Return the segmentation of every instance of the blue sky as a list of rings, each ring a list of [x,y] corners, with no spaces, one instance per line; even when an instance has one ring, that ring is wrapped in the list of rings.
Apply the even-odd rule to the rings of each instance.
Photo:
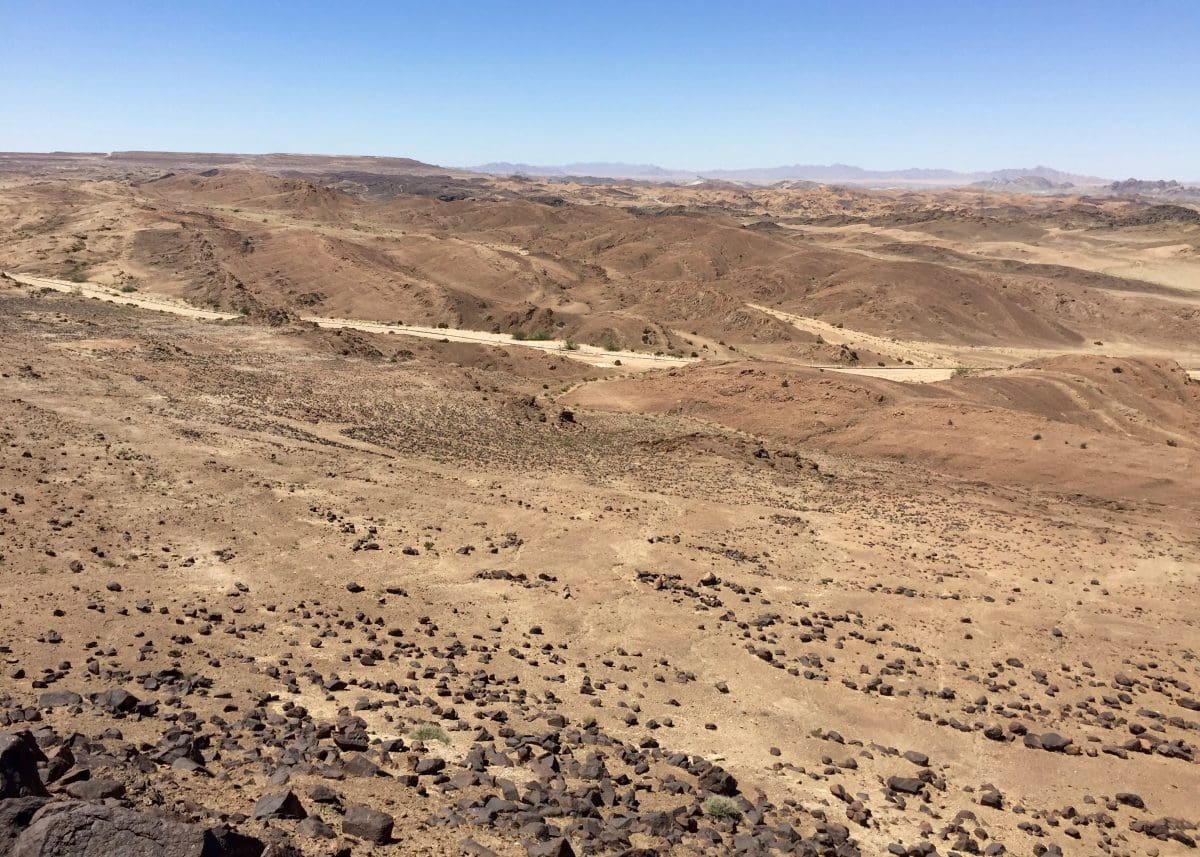
[[[155,149],[256,152],[277,151],[399,155],[454,166],[503,159],[537,164],[611,159],[697,169],[840,162],[881,169],[921,166],[970,170],[1043,164],[1110,177],[1200,179],[1200,0],[1004,0],[808,2],[436,2],[128,2],[0,0],[0,150],[74,150]]]

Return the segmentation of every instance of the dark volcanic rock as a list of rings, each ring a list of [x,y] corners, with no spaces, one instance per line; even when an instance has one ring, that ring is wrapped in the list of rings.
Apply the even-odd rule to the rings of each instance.
[[[284,842],[273,842],[264,849],[264,843],[255,837],[240,833],[223,826],[210,828],[203,833],[203,845],[200,857],[255,857],[301,857],[298,853]]]
[[[28,827],[37,811],[46,804],[48,799],[43,797],[26,797],[0,800],[0,854],[9,855],[15,842],[23,830]]]
[[[334,830],[319,818],[315,816],[310,816],[299,823],[296,829],[297,833],[303,836],[316,839],[331,839],[336,838],[336,834]]]
[[[67,786],[66,793],[72,797],[82,800],[95,801],[111,798],[118,798],[125,795],[125,784],[112,780],[95,778],[74,782]]]
[[[718,795],[731,796],[738,792],[738,783],[731,773],[716,765],[711,765],[698,776],[698,783],[701,789]]]
[[[342,829],[344,834],[382,845],[390,840],[394,823],[393,816],[362,805],[353,804],[348,809],[342,823]]]
[[[309,797],[314,801],[318,803],[329,804],[339,804],[341,800],[337,792],[323,784],[315,784],[309,790]]]
[[[103,691],[92,696],[93,704],[109,712],[128,712],[133,710],[139,703],[138,697],[120,688]]]
[[[1046,732],[1037,737],[1042,749],[1053,752],[1060,752],[1064,750],[1073,743],[1071,739],[1052,732]]]
[[[60,690],[58,691],[48,691],[42,694],[38,700],[38,707],[43,708],[51,708],[63,706],[78,705],[82,700],[81,696],[77,693],[66,690]]]
[[[890,789],[897,792],[914,795],[921,793],[926,786],[925,782],[917,778],[911,777],[893,776],[888,779],[887,784]]]
[[[0,733],[0,798],[10,798],[32,796],[44,796],[48,794],[38,773],[37,763],[46,759],[29,732],[20,733]]]
[[[307,817],[307,813],[299,800],[290,789],[281,793],[265,795],[258,800],[254,809],[254,818],[259,819],[278,819],[282,818],[297,819],[303,819]]]
[[[157,857],[246,857],[263,853],[263,843],[250,837],[235,835],[224,839],[198,827],[108,804],[65,802],[45,805],[18,838],[8,857]]]
[[[415,772],[419,775],[430,775],[438,773],[445,769],[446,765],[445,761],[438,757],[423,757],[417,761],[414,767]]]
[[[576,853],[566,838],[559,838],[544,842],[531,842],[526,845],[527,854],[531,857],[575,857]]]

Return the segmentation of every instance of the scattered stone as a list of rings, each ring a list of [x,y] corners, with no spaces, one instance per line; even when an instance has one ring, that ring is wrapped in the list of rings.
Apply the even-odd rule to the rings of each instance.
[[[253,814],[255,819],[303,819],[308,816],[300,801],[290,789],[281,793],[265,795],[259,799],[255,805]]]
[[[383,844],[390,841],[394,824],[394,819],[391,815],[359,804],[352,804],[348,809],[342,821],[342,830],[345,835],[352,836],[377,844]]]

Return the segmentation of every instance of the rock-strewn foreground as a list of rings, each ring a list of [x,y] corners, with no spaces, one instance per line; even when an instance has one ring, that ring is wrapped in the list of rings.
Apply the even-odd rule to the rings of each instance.
[[[1200,391],[1200,212],[1147,200],[805,188],[549,182],[445,173],[408,162],[307,159],[307,171],[142,153],[133,159],[0,158],[0,271],[0,353],[0,856],[260,857],[352,855],[1163,855],[1191,853],[1200,837]],[[311,318],[357,320],[359,328],[319,329]]]
[[[0,568],[5,584],[0,600],[0,850],[13,855],[475,854],[1172,854],[1194,848],[1200,811],[1196,507],[963,480],[932,464],[757,438],[694,416],[561,407],[555,373],[584,371],[558,357],[413,340],[406,355],[344,355],[339,335],[298,327],[200,322],[48,292],[34,294],[8,283],[0,291]],[[1197,443],[1179,424],[1176,467],[1193,467]]]

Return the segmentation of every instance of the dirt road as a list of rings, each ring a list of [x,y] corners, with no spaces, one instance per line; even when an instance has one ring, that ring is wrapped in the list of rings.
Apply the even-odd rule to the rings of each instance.
[[[381,323],[372,321],[305,316],[301,320],[332,329],[344,328],[373,333],[391,334],[431,339],[499,346],[516,346],[557,353],[574,360],[597,366],[619,366],[628,370],[651,369],[686,365],[696,361],[692,359],[627,351],[608,351],[595,346],[570,343],[563,340],[518,340],[507,334],[470,330]],[[25,285],[81,295],[85,297],[149,309],[202,320],[230,320],[240,317],[235,313],[202,309],[165,296],[133,292],[128,293],[95,283],[67,281],[5,272],[12,280]]]
[[[913,365],[900,367],[856,367],[838,370],[854,374],[872,375],[897,380],[919,381],[942,380],[951,376],[956,368],[979,369],[1004,369],[1030,361],[1066,354],[1091,354],[1138,358],[1147,357],[1169,357],[1176,360],[1195,376],[1200,376],[1200,351],[1192,350],[1187,351],[1154,349],[1141,344],[1110,341],[1098,344],[1049,348],[998,346],[953,345],[926,341],[892,339],[834,325],[816,318],[803,316],[756,304],[746,304],[751,308],[772,316],[801,330],[819,335],[827,342],[855,347],[863,347],[900,359],[912,361]]]
[[[748,304],[753,308],[807,331],[819,334],[828,342],[869,347],[884,353],[897,353],[917,365],[893,367],[855,367],[825,366],[813,367],[847,374],[872,376],[913,383],[924,383],[945,380],[959,367],[1002,367],[1058,352],[1038,349],[976,348],[894,340],[836,326],[818,319],[792,314],[760,305]],[[516,346],[550,352],[594,366],[619,367],[632,371],[683,366],[694,363],[696,359],[623,351],[608,351],[588,344],[569,344],[563,340],[518,340],[507,334],[473,330],[382,323],[367,320],[306,316],[300,320],[328,329],[350,329],[365,332],[507,347]],[[236,313],[202,309],[167,296],[122,291],[92,282],[77,282],[5,272],[15,282],[35,288],[47,288],[99,300],[211,321],[231,320],[241,317]],[[1200,369],[1190,369],[1192,376],[1200,378]]]

